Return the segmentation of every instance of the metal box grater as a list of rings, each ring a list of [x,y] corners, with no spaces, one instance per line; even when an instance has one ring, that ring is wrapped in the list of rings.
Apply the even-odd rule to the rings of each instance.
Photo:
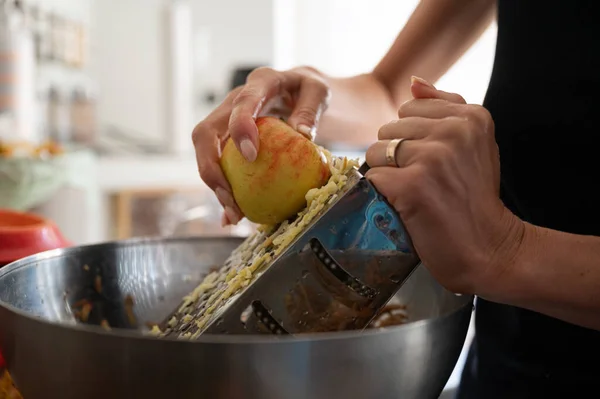
[[[176,336],[193,339],[202,334],[254,334],[261,333],[281,335],[364,329],[396,293],[404,282],[420,263],[399,215],[363,175],[367,168],[364,164],[359,170],[352,168],[347,174],[347,182],[334,200],[329,202],[293,241],[262,270],[258,270],[251,282],[218,306],[201,324],[197,319],[206,307],[207,295],[202,296],[170,315],[161,326],[164,336]]]

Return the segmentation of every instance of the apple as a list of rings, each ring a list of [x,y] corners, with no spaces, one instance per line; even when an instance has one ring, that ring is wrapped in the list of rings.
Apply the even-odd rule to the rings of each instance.
[[[327,183],[330,176],[329,166],[323,153],[313,142],[295,130],[283,120],[273,117],[260,117],[256,120],[259,136],[259,146],[256,160],[250,163],[243,157],[231,139],[227,141],[222,153],[220,164],[225,176],[231,185],[233,196],[240,209],[249,221],[259,224],[275,225],[293,217],[306,206],[305,194],[311,189],[321,187]]]

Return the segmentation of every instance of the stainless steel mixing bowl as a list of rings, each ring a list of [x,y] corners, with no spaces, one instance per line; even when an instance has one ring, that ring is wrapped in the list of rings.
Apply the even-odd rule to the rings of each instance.
[[[204,398],[217,399],[258,398],[262,399],[399,398],[437,398],[449,378],[463,346],[472,311],[472,297],[455,295],[445,290],[421,266],[397,295],[408,307],[410,323],[381,330],[319,334],[297,338],[278,338],[270,336],[204,336],[197,342],[159,339],[142,335],[145,321],[156,322],[167,316],[186,294],[196,286],[207,269],[220,263],[242,240],[238,238],[181,238],[177,239],[143,239],[51,251],[26,258],[0,269],[0,349],[5,357],[10,371],[26,399],[161,398]],[[98,326],[78,323],[73,313],[74,303],[85,297],[91,298],[112,326],[129,326],[123,299],[128,295],[133,297],[138,328],[105,330]],[[102,276],[101,295],[94,291],[97,274]],[[99,319],[92,314],[89,321],[99,323]]]

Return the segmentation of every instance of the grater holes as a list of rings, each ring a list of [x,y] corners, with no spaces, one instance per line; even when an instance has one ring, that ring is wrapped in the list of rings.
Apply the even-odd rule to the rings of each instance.
[[[251,305],[252,312],[257,320],[273,334],[278,335],[287,335],[289,334],[271,314],[267,308],[263,304],[260,300],[254,300]]]
[[[368,286],[355,277],[350,274],[340,265],[337,262],[327,251],[317,238],[312,238],[310,241],[310,247],[317,257],[320,260],[327,270],[331,272],[337,279],[359,295],[371,299],[377,296],[378,292],[374,289]]]

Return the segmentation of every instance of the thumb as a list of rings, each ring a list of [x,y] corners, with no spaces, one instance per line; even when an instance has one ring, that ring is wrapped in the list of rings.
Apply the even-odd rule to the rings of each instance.
[[[445,92],[437,89],[430,83],[424,79],[416,76],[411,76],[411,93],[415,99],[422,99],[435,98],[445,100],[453,103],[462,104],[467,104],[464,98],[458,94],[454,93]]]

